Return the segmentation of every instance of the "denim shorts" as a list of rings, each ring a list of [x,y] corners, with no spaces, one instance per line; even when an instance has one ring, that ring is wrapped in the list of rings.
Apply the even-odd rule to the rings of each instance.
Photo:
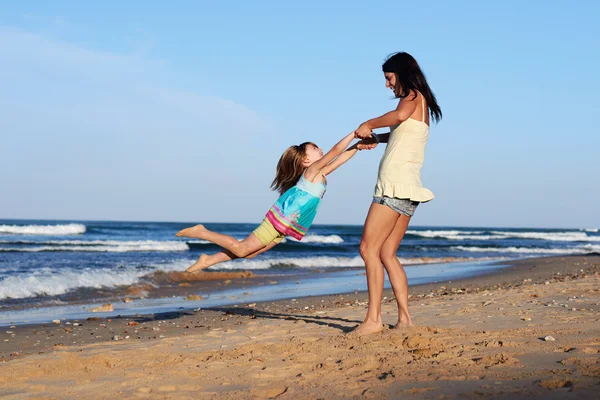
[[[420,202],[413,201],[409,199],[401,199],[384,196],[382,197],[373,197],[373,203],[384,205],[389,207],[398,213],[411,217],[413,216],[416,209]]]

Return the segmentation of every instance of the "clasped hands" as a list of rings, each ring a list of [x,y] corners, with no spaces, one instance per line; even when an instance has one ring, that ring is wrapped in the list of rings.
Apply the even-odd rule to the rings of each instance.
[[[359,138],[361,139],[357,144],[357,150],[370,150],[375,148],[379,142],[373,135],[372,130],[364,124],[361,124],[358,128],[354,133],[355,138]]]

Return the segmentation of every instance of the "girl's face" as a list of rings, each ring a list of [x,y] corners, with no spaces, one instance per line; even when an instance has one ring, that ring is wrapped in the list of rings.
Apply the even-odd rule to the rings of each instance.
[[[310,144],[309,143],[306,147],[305,152],[305,156],[303,160],[304,165],[307,167],[309,166],[316,161],[321,159],[323,156],[323,151],[317,146]]]
[[[396,91],[396,85],[397,81],[396,76],[394,73],[390,72],[384,72],[385,81],[386,83],[386,87],[393,91],[395,95]]]

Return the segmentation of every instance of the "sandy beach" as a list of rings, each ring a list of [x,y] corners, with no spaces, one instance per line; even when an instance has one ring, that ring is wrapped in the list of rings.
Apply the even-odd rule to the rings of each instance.
[[[231,399],[278,398],[398,398],[404,396],[423,399],[484,398],[597,399],[600,391],[600,255],[529,259],[513,262],[510,267],[488,275],[457,281],[411,287],[410,310],[416,326],[400,330],[388,330],[365,338],[346,334],[365,316],[367,293],[310,297],[225,308],[186,310],[170,313],[108,319],[98,315],[82,321],[62,321],[58,324],[30,325],[3,328],[0,352],[0,396],[7,399],[110,398],[220,398]],[[383,308],[384,323],[395,324],[396,307],[391,292],[386,290]]]

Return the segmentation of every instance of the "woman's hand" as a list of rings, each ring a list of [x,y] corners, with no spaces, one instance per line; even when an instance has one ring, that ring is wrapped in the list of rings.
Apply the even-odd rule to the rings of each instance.
[[[372,129],[368,127],[365,123],[363,123],[355,130],[354,135],[355,133],[355,138],[360,138],[362,139],[371,137]]]

